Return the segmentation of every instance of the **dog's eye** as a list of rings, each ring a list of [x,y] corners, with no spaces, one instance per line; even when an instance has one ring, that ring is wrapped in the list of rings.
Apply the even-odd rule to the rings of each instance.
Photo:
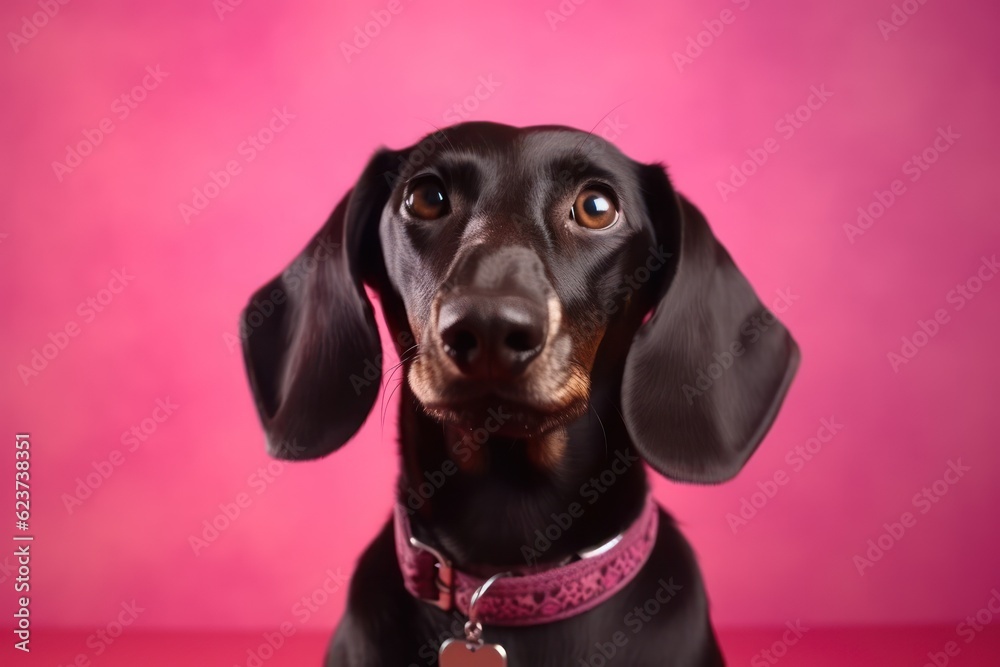
[[[440,218],[448,212],[448,199],[443,185],[437,179],[430,178],[421,180],[414,184],[405,200],[406,209],[416,217],[426,220],[432,220]]]
[[[617,221],[619,212],[611,195],[595,188],[585,188],[577,197],[571,210],[571,218],[581,226],[592,229],[600,229],[608,227]]]

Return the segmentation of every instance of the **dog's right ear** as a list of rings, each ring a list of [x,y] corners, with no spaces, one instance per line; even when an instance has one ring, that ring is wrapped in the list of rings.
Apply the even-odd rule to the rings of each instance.
[[[269,453],[276,458],[298,460],[322,457],[339,448],[358,431],[370,411],[380,387],[381,349],[377,326],[362,281],[385,272],[377,233],[381,213],[392,189],[392,152],[383,149],[372,158],[357,184],[341,200],[321,230],[284,272],[257,291],[240,317],[244,359],[252,392],[267,438]]]
[[[649,286],[655,288],[653,312],[634,337],[623,372],[622,415],[637,450],[659,472],[675,480],[712,484],[732,478],[745,464],[773,423],[799,364],[799,349],[787,329],[760,301],[752,287],[713,234],[704,215],[691,202],[676,193],[659,164],[641,167],[646,206],[658,240],[673,256],[674,266]]]

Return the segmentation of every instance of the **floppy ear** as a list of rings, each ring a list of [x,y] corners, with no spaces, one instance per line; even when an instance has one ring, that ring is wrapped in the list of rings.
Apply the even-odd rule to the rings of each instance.
[[[349,440],[364,422],[376,398],[380,386],[381,350],[377,326],[361,280],[384,271],[377,230],[381,213],[390,193],[390,152],[382,150],[373,157],[355,187],[339,203],[323,227],[286,270],[255,293],[241,316],[241,335],[246,368],[259,416],[265,429],[270,455],[283,459],[311,459],[327,455]]]
[[[800,361],[798,348],[788,331],[761,302],[720,243],[716,240],[700,210],[675,192],[660,165],[642,166],[646,205],[660,244],[673,254],[674,267],[655,288],[654,315],[637,331],[626,360],[622,388],[623,417],[634,444],[647,461],[662,474],[681,481],[715,483],[729,479],[739,471],[770,428]]]

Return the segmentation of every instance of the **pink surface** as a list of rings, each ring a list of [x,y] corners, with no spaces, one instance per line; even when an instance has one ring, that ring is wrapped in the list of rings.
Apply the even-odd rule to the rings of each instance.
[[[7,3],[0,14],[8,45],[1,59],[4,199],[0,219],[3,331],[2,478],[13,474],[13,433],[27,430],[32,436],[32,610],[37,627],[104,627],[135,599],[143,629],[330,628],[344,609],[343,579],[389,512],[395,467],[394,408],[373,415],[355,442],[322,463],[288,466],[267,460],[235,342],[237,314],[250,292],[282,268],[312,235],[377,145],[403,146],[441,125],[468,117],[518,124],[560,123],[599,131],[637,159],[667,161],[679,188],[696,201],[766,302],[779,312],[801,345],[805,361],[780,418],[759,452],[734,483],[707,489],[657,482],[656,497],[675,513],[702,560],[717,623],[731,625],[934,623],[951,628],[986,606],[1000,582],[997,507],[997,332],[1000,285],[987,261],[1000,251],[996,211],[998,8],[994,2],[903,4],[917,13],[895,15],[892,2],[563,2],[239,3],[219,16],[220,0],[171,3],[65,4],[36,31],[23,23],[40,10],[34,2]],[[230,525],[196,553],[189,539],[239,499],[247,502]],[[0,555],[0,613],[13,611],[11,558]],[[111,474],[69,511],[65,499],[98,468]],[[363,49],[345,49],[374,13],[385,24]],[[53,357],[37,375],[20,376],[37,350]]]
[[[915,667],[995,667],[1000,650],[1000,631],[990,627],[967,644],[961,641],[949,646],[955,639],[950,628],[934,626],[872,626],[864,628],[816,628],[792,623],[792,627],[730,629],[719,632],[718,638],[730,664],[757,667],[785,666],[822,667],[911,665]],[[101,644],[104,648],[98,657],[87,645],[97,643],[87,631],[62,631],[39,632],[37,651],[32,652],[31,663],[68,667],[83,654],[95,667],[175,667],[179,665],[253,667],[299,667],[303,665],[320,665],[330,636],[324,632],[300,631],[281,637],[272,631],[252,632],[158,632],[140,631],[124,634],[112,644]]]

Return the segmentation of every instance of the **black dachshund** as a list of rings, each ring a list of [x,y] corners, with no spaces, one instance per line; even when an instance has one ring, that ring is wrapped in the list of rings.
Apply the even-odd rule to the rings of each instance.
[[[788,331],[759,300],[695,206],[674,190],[662,166],[639,164],[594,135],[558,126],[517,128],[491,123],[465,123],[434,133],[412,148],[379,151],[296,262],[255,294],[243,315],[244,351],[249,378],[272,456],[308,460],[334,452],[358,432],[380,392],[381,341],[364,285],[375,289],[402,362],[399,417],[401,465],[396,514],[362,556],[352,581],[347,608],[328,653],[328,664],[343,667],[434,665],[446,639],[467,641],[468,656],[449,665],[499,665],[503,651],[511,667],[603,665],[723,665],[709,617],[706,595],[691,548],[662,509],[649,512],[647,475],[639,457],[663,475],[683,482],[716,483],[734,477],[765,436],[791,383],[800,355]],[[498,573],[508,574],[481,596],[508,605],[480,615],[484,630],[465,630],[469,585]],[[504,598],[501,586],[565,575],[566,584],[535,591],[521,587],[522,601]],[[415,580],[421,554],[432,564],[430,586]],[[504,647],[475,653],[478,640]],[[588,570],[600,580],[579,578]]]

